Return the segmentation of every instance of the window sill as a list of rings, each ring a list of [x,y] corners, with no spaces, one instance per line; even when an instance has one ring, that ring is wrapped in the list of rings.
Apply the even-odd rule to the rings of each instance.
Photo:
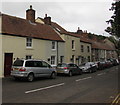
[[[35,50],[31,47],[26,47],[27,50]]]
[[[72,51],[75,51],[75,49],[72,49]]]

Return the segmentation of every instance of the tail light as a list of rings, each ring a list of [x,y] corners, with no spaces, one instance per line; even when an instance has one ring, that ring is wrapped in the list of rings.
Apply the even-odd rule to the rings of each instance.
[[[19,71],[26,71],[26,69],[24,68],[20,68]]]
[[[68,69],[68,67],[64,67],[63,69]]]

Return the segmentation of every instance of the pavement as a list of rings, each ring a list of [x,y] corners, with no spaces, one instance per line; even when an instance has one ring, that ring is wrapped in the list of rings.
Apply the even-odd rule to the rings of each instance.
[[[115,66],[104,70],[100,70],[96,72],[92,73],[86,73],[81,75],[77,75],[70,77],[63,75],[59,76],[58,75],[56,79],[42,78],[38,78],[36,79],[32,82],[28,82],[24,80],[16,81],[11,77],[3,78],[2,81],[2,105],[19,105],[23,104],[27,105],[46,104],[63,104],[67,105],[72,104],[85,105],[89,104],[93,105],[100,105],[98,104],[105,105],[120,105],[119,100],[120,102],[120,96],[119,79],[120,64],[119,66]]]

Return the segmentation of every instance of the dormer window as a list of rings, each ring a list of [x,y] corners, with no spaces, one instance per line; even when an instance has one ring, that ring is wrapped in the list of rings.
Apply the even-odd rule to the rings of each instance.
[[[26,47],[28,48],[32,48],[32,38],[26,38]]]

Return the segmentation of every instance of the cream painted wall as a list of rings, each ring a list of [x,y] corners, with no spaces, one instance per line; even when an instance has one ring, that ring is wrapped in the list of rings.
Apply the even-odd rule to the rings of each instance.
[[[0,77],[2,77],[2,67],[3,69],[2,64],[3,66],[2,62],[3,64],[2,59],[2,35],[0,34]],[[1,15],[0,17],[0,32],[1,34]]]
[[[47,40],[33,39],[32,48],[26,48],[26,38],[24,37],[19,37],[7,35],[2,35],[2,43],[3,47],[2,49],[3,51],[1,55],[2,55],[2,70],[1,68],[2,72],[2,77],[4,74],[4,53],[13,53],[13,61],[17,58],[25,58],[27,54],[28,55],[33,55],[31,56],[35,59],[41,59],[47,61],[49,57],[50,58],[53,55],[57,56],[57,50],[53,50],[51,49],[52,45],[52,41]],[[64,42],[59,42],[59,49],[63,49],[64,45]],[[59,57],[60,55],[64,56],[64,50],[59,50]]]
[[[80,48],[79,50],[80,46],[80,43],[79,45],[80,41],[80,38],[68,35],[64,35],[64,34],[60,36],[65,40],[65,61],[66,63],[70,63],[71,62],[70,59],[72,56],[73,54],[75,57],[74,61],[76,61],[73,63],[77,63],[76,58],[78,58],[79,55],[80,57]],[[75,42],[75,50],[72,50],[72,40],[76,41]]]
[[[44,24],[44,22],[40,19],[38,18],[34,21],[42,24]]]
[[[80,50],[81,56],[82,56],[87,59],[88,57],[89,55],[90,57],[90,61],[91,59],[91,44],[83,42],[80,42]],[[84,47],[84,52],[81,52],[81,45],[85,46]],[[89,46],[90,50],[90,52],[88,52],[87,46]]]

